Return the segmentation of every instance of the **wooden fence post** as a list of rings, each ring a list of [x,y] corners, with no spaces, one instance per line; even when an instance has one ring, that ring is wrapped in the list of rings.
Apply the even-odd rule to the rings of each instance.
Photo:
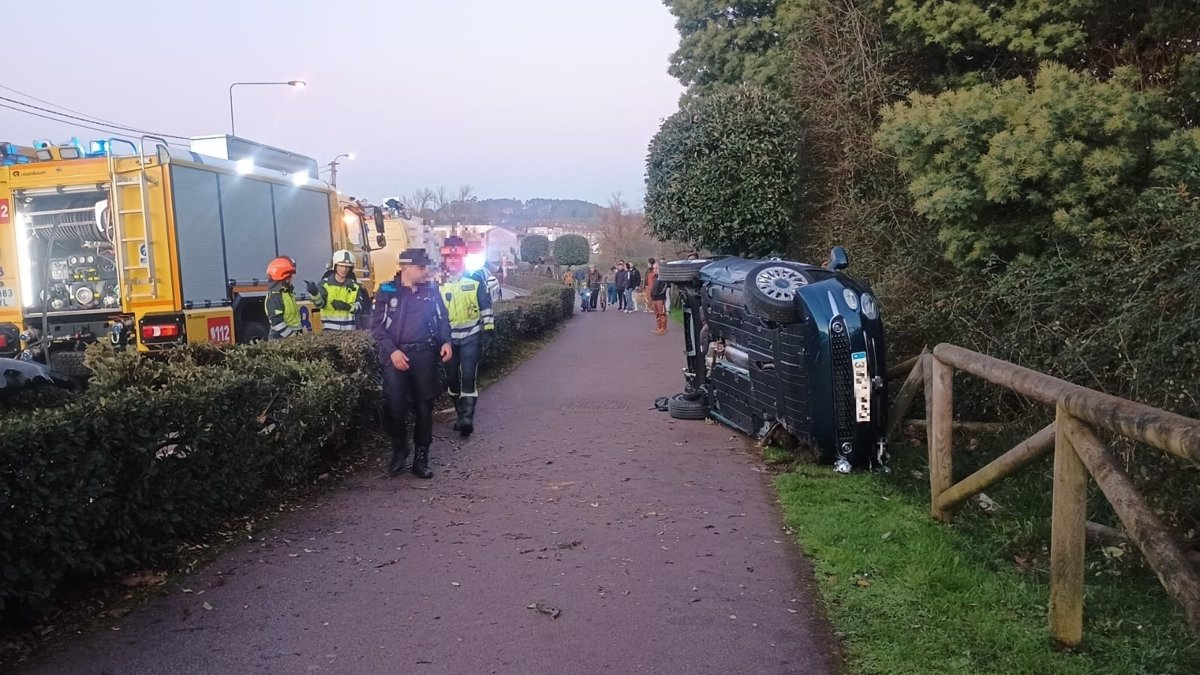
[[[928,359],[931,364],[927,370],[926,390],[931,392],[931,404],[928,429],[929,445],[929,471],[931,491],[931,515],[936,519],[943,522],[950,522],[953,511],[941,509],[937,506],[938,498],[953,484],[952,471],[953,376],[954,368],[931,355]]]
[[[1068,414],[1060,401],[1056,413],[1056,435],[1053,480],[1049,618],[1051,637],[1060,644],[1071,647],[1079,645],[1082,640],[1083,616],[1085,539],[1088,472],[1069,439],[1071,430],[1082,422]]]
[[[1200,635],[1200,577],[1193,568],[1191,562],[1178,547],[1167,530],[1128,476],[1108,451],[1100,438],[1081,421],[1078,426],[1069,430],[1070,441],[1080,460],[1085,466],[1126,528],[1130,538],[1137,546],[1169,595],[1180,604],[1193,631]]]
[[[914,362],[913,366],[901,388],[890,412],[886,436],[890,441],[903,421],[903,418],[907,413],[924,381],[924,360],[929,351],[925,348]]]

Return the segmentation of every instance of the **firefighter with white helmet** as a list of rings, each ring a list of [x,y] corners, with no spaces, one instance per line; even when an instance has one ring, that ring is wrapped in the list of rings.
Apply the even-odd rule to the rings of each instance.
[[[355,260],[353,252],[342,249],[335,252],[332,257],[330,268],[323,276],[319,284],[308,281],[306,286],[316,308],[322,311],[321,317],[323,328],[329,330],[347,331],[356,329],[357,317],[363,310],[362,296],[364,291],[353,273]]]

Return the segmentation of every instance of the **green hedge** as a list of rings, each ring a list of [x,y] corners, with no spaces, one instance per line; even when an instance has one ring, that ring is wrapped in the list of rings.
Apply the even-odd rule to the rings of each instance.
[[[86,360],[94,374],[86,391],[66,395],[49,388],[32,389],[0,403],[0,618],[34,617],[47,607],[67,584],[162,563],[179,544],[204,536],[230,517],[263,502],[264,492],[312,480],[378,420],[380,372],[374,344],[367,333],[327,333],[223,350],[204,345],[184,347],[154,359],[92,346]],[[575,302],[570,288],[559,288],[497,304],[497,341],[487,363],[508,362],[521,342],[538,338],[570,316]]]
[[[544,275],[544,268],[538,268],[541,273],[525,272],[519,272],[508,276],[505,281],[506,285],[525,290],[534,290],[544,285],[561,285],[561,274],[557,274],[551,278]]]
[[[86,358],[95,375],[86,391],[51,406],[33,409],[13,405],[4,410],[0,444],[0,610],[44,608],[65,580],[112,573],[154,561],[178,542],[201,536],[232,514],[244,509],[266,489],[293,484],[316,476],[340,448],[357,438],[375,400],[374,349],[367,335],[307,335],[291,341],[221,350],[203,346],[183,347],[160,361],[92,346]]]
[[[538,338],[555,327],[573,314],[575,303],[574,289],[555,283],[538,286],[531,295],[503,301],[497,304],[496,321],[497,337],[492,349],[486,356],[484,363],[485,368],[508,361],[522,342]]]

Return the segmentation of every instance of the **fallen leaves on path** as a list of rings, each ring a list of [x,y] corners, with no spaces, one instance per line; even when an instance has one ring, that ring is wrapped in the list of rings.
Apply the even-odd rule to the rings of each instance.
[[[527,608],[549,616],[553,619],[558,619],[562,612],[559,608],[552,607],[540,602],[536,602],[527,606]]]
[[[121,582],[123,586],[129,587],[150,586],[160,585],[166,582],[167,575],[163,573],[141,573],[127,576],[123,578]]]

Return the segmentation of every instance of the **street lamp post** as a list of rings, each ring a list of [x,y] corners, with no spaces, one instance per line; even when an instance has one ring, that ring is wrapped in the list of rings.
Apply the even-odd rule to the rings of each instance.
[[[293,80],[289,81],[269,82],[236,82],[231,84],[229,88],[230,115],[231,121],[231,135],[236,136],[233,91],[234,87],[239,86],[289,86],[298,89],[302,89],[306,87],[306,82],[302,80]]]
[[[351,161],[355,159],[355,153],[347,153],[338,155],[329,163],[330,173],[330,186],[336,189],[337,172],[338,160],[344,157]]]

